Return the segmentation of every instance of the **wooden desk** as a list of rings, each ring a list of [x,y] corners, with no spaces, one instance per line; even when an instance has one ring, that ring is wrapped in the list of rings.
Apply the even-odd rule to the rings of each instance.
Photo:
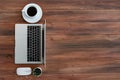
[[[120,80],[120,0],[0,0],[0,80]],[[43,19],[39,22],[42,23],[46,18],[47,20],[47,50],[46,48],[47,54],[47,62],[46,69],[44,65],[15,65],[14,62],[14,32],[15,24],[18,23],[27,23],[22,19],[21,12],[22,8],[28,3],[31,3],[29,2],[34,2],[38,4],[43,8],[44,14]],[[19,66],[29,66],[33,68],[38,66],[42,67],[44,71],[42,76],[38,78],[31,76],[21,77],[17,76],[15,71],[17,67],[21,67]]]

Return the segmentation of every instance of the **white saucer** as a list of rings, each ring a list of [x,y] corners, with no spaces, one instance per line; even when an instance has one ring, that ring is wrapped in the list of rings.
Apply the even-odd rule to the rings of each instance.
[[[41,7],[38,5],[34,3],[29,3],[31,4],[28,4],[23,8],[22,13],[23,18],[26,22],[31,23],[35,23],[39,21],[42,17],[43,13]],[[32,17],[27,14],[27,9],[30,7],[35,7],[37,11],[36,15]]]

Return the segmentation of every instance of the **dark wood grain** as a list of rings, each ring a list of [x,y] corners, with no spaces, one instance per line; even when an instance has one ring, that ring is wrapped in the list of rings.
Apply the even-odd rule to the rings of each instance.
[[[120,4],[120,0],[0,0],[0,80],[120,80]],[[39,4],[42,7],[44,14],[41,21],[38,23],[43,23],[45,18],[46,20],[47,18],[47,22],[46,51],[47,52],[46,59],[47,64],[46,65],[18,65],[14,64],[14,51],[15,43],[14,39],[15,29],[15,24],[18,23],[27,23],[22,19],[21,12],[22,8],[28,3],[32,2]],[[39,66],[43,69],[43,73],[41,77],[28,76],[20,77],[16,75],[16,68],[23,66],[30,67],[34,68]]]

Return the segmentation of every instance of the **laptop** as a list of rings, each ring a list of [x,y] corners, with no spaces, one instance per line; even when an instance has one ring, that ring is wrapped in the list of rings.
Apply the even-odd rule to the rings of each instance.
[[[46,24],[16,24],[15,27],[15,64],[44,64],[45,62],[45,42]]]

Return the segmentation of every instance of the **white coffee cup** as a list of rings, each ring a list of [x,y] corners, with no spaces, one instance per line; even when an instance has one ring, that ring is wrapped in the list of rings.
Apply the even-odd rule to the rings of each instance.
[[[42,13],[43,15],[41,7],[38,5],[34,3],[29,3],[31,4],[28,4],[23,8],[22,13],[23,18],[26,22],[31,23],[35,23],[39,21],[42,17]]]

